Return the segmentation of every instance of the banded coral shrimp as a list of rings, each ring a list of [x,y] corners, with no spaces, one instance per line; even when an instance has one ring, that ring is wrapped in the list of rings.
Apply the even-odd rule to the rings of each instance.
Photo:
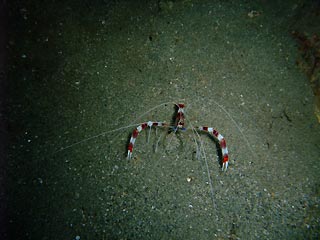
[[[172,118],[171,123],[165,121],[161,122],[157,121],[151,121],[140,123],[132,124],[112,130],[101,133],[84,139],[69,145],[58,150],[55,153],[62,151],[80,144],[102,136],[128,128],[133,126],[137,126],[133,131],[130,140],[128,144],[128,154],[127,156],[130,161],[132,155],[134,146],[138,136],[142,131],[148,128],[149,129],[148,133],[147,142],[149,142],[151,131],[154,128],[156,135],[158,128],[166,129],[169,134],[173,132],[176,134],[181,132],[190,131],[194,134],[192,138],[195,143],[196,147],[196,154],[198,159],[201,155],[201,151],[205,155],[201,142],[200,138],[200,134],[206,133],[216,143],[218,150],[218,154],[220,158],[219,162],[223,170],[227,170],[229,162],[228,152],[225,139],[215,128],[208,126],[199,126],[195,127],[192,122],[185,118],[185,104],[181,103],[171,103],[176,107],[175,112]],[[248,141],[244,136],[243,132],[235,121],[227,111],[222,106],[215,102],[218,107],[225,112],[225,113],[235,125],[237,129],[242,136],[246,142],[251,152],[253,152]],[[147,113],[160,107],[163,105],[167,106],[169,103],[164,103],[154,107],[140,116],[140,118]],[[157,141],[155,145],[155,152],[158,147],[158,144],[161,138],[161,135]],[[184,124],[189,121],[190,128],[186,128]]]
[[[55,153],[57,155],[62,155],[69,151],[79,151],[75,149],[85,147],[100,138],[97,146],[87,154],[95,159],[89,159],[90,163],[87,167],[88,172],[99,181],[95,187],[103,189],[100,198],[104,200],[103,204],[113,216],[117,215],[117,221],[122,223],[126,221],[124,215],[132,213],[135,221],[139,222],[141,228],[148,227],[152,221],[151,228],[155,226],[158,213],[176,219],[173,215],[183,217],[183,224],[188,225],[191,217],[200,213],[218,219],[224,218],[218,214],[221,209],[227,210],[239,207],[245,200],[230,201],[233,197],[232,191],[236,191],[239,185],[245,188],[241,180],[244,176],[242,164],[247,164],[247,161],[237,165],[236,158],[243,160],[240,153],[245,153],[248,159],[254,159],[254,152],[240,125],[223,106],[215,102],[215,108],[204,106],[196,108],[195,103],[186,105],[185,112],[185,121],[190,131],[174,134],[165,129],[156,128],[142,132],[137,139],[132,159],[127,160],[127,147],[133,130],[144,122],[149,120],[171,122],[175,103],[180,101],[168,102],[157,105],[144,112],[126,126],[98,134],[66,146]],[[217,127],[227,140],[230,151],[230,166],[227,173],[221,171],[217,152],[218,148],[210,137],[194,131],[196,125],[205,125]],[[175,219],[172,224],[163,219],[158,219],[163,225],[174,229],[178,224]],[[207,222],[205,218],[200,218],[204,230],[212,228],[212,222]],[[219,229],[224,228],[218,224],[214,228]],[[217,115],[216,119],[210,120],[213,115]],[[97,164],[99,167],[89,167]],[[256,187],[251,182],[250,187]],[[223,223],[224,227],[230,223]],[[189,213],[184,215],[184,211]]]

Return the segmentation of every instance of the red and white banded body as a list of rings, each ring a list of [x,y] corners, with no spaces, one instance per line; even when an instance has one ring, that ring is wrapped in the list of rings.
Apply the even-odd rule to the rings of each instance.
[[[197,128],[201,131],[207,132],[217,139],[219,142],[220,147],[222,152],[222,170],[227,170],[228,166],[228,158],[229,160],[228,154],[228,150],[226,144],[226,142],[224,138],[218,131],[211,127],[202,126]]]
[[[154,127],[161,126],[167,126],[167,124],[163,122],[155,122],[149,121],[144,123],[143,123],[134,129],[128,145],[128,159],[131,159],[132,155],[133,148],[137,137],[138,137],[139,133],[147,127],[152,128],[150,127],[156,126]]]
[[[171,126],[164,122],[154,122],[152,121],[144,122],[134,129],[128,145],[128,159],[131,159],[134,146],[136,140],[140,132],[147,128],[148,126],[151,130],[152,127],[167,127],[171,128],[176,132],[179,130],[186,130],[185,125],[184,104],[180,103],[176,104],[177,108],[176,118],[174,126]],[[196,128],[195,130],[206,132],[208,133],[216,139],[218,140],[222,153],[222,170],[227,170],[228,166],[228,152],[225,139],[224,138],[218,131],[211,127],[201,126]]]

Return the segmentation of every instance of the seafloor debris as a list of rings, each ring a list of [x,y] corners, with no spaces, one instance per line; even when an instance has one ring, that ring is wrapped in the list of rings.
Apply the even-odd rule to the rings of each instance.
[[[251,11],[247,14],[249,18],[253,18],[257,17],[261,15],[261,12],[259,11],[253,10]]]
[[[310,81],[311,86],[316,99],[315,113],[320,124],[320,39],[317,34],[313,34],[311,37],[304,33],[293,31],[292,34],[298,42],[301,55],[297,60],[297,66],[306,73]]]

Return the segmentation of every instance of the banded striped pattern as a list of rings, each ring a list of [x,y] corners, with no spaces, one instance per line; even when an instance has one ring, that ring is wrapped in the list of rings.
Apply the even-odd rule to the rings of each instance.
[[[131,159],[132,155],[133,148],[135,143],[136,139],[141,131],[142,131],[147,127],[152,128],[150,127],[157,126],[167,126],[167,124],[162,122],[155,122],[150,121],[143,123],[134,129],[128,145],[128,159]]]
[[[178,128],[184,128],[184,104],[176,104],[176,105],[178,108],[176,119],[175,127]]]
[[[152,126],[153,127],[168,127],[173,128],[175,132],[179,130],[186,130],[184,127],[185,121],[184,123],[185,118],[184,113],[184,104],[178,103],[180,104],[176,104],[177,108],[177,113],[176,117],[175,126],[170,126],[166,123],[162,122],[154,122],[150,121],[148,122],[144,122],[134,129],[128,145],[128,159],[131,159],[134,146],[136,140],[140,132],[149,127],[151,131]],[[218,131],[211,127],[201,126],[196,128],[198,129],[196,130],[206,132],[210,134],[219,141],[219,144],[221,148],[222,152],[222,170],[227,170],[228,166],[228,152],[225,139],[224,138]]]
[[[218,131],[211,127],[202,126],[197,128],[201,131],[207,132],[217,139],[221,148],[222,152],[222,170],[227,170],[228,166],[228,158],[229,160],[228,154],[228,150],[226,144],[226,142],[224,138]]]

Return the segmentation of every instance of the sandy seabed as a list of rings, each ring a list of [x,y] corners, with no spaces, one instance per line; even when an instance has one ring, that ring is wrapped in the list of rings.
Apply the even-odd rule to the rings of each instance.
[[[58,3],[54,1],[38,2],[14,2],[9,5],[10,32],[8,45],[9,57],[9,126],[10,142],[8,165],[8,237],[15,239],[160,239],[319,239],[320,154],[320,128],[314,113],[314,97],[306,76],[297,67],[295,62],[299,54],[296,43],[290,34],[292,30],[319,32],[319,27],[311,24],[305,25],[305,17],[320,19],[313,11],[318,5],[304,1],[258,1],[251,3],[244,1],[93,1],[87,2],[69,1]],[[189,131],[169,135],[165,129],[151,130],[148,143],[148,131],[142,132],[136,142],[133,160],[126,159],[126,148],[131,132],[137,124],[151,120],[170,122],[174,113],[174,103],[186,103],[186,123]],[[205,135],[193,135],[192,126],[205,125],[216,128],[226,138],[230,159],[228,172],[222,172],[218,163],[216,143]]]

